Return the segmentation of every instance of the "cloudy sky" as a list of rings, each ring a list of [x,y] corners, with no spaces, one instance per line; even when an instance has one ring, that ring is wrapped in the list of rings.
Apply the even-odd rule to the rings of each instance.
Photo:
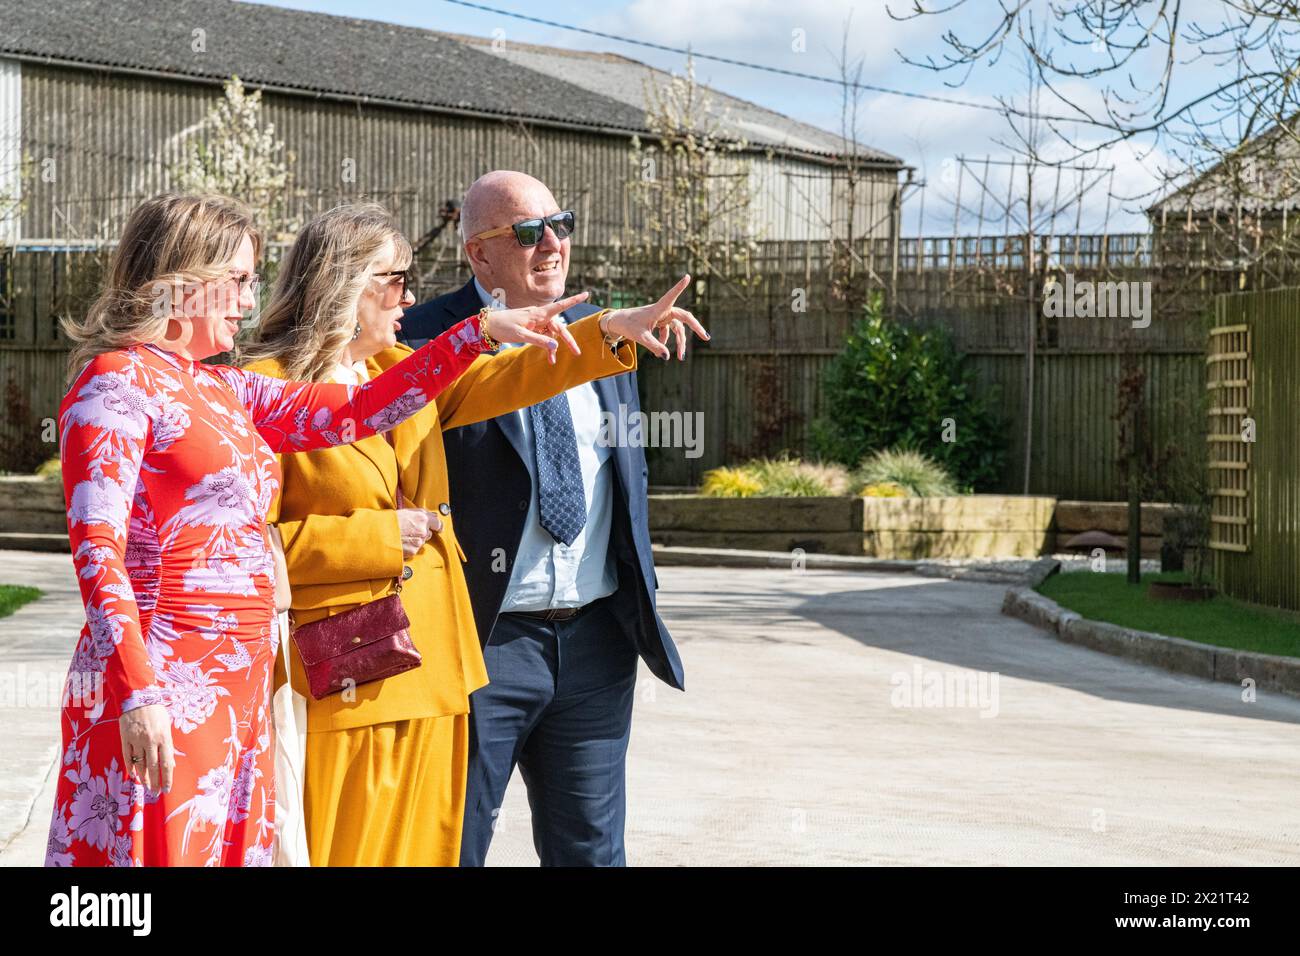
[[[905,64],[898,51],[917,57],[943,54],[942,34],[951,28],[966,40],[991,29],[992,0],[973,0],[953,13],[901,22],[890,17],[882,0],[563,0],[541,5],[520,0],[483,0],[483,5],[651,43],[821,76],[839,76],[837,63],[846,35],[850,58],[863,58],[863,84],[990,104],[998,94],[1022,98],[1028,86],[1021,63],[1011,50],[997,64],[981,64],[956,88],[948,84],[960,78]],[[957,155],[978,161],[1009,159],[1010,129],[999,114],[973,108],[870,91],[861,96],[860,140],[903,158],[926,184],[922,223],[920,194],[913,191],[905,208],[905,232],[951,233]],[[512,41],[615,52],[674,72],[682,69],[685,56],[535,23],[439,0],[377,4],[353,0],[273,0],[277,5]],[[1100,164],[1101,172],[1062,171],[1060,194],[1067,197],[1082,186],[1090,190],[1081,215],[1083,231],[1143,229],[1140,209],[1149,202],[1169,161],[1162,152],[1121,145],[1088,162]],[[697,61],[697,76],[709,85],[835,132],[841,130],[841,94],[834,85],[708,61]],[[989,189],[1006,200],[1008,167],[993,166]],[[1056,170],[1040,171],[1034,188],[1039,196],[1056,190]],[[1096,102],[1098,91],[1078,82],[1065,89],[1080,102]],[[1074,228],[1076,209],[1066,203],[1061,218]],[[1065,146],[1044,145],[1046,155],[1063,155]],[[1016,195],[1023,191],[1023,167],[1011,189]],[[906,10],[911,0],[891,0],[894,11]],[[795,50],[793,38],[803,30],[804,50]],[[963,205],[970,199],[973,183],[964,181]],[[1077,57],[1102,55],[1085,47],[1078,48]],[[1043,103],[1043,112],[1059,113],[1056,104]]]

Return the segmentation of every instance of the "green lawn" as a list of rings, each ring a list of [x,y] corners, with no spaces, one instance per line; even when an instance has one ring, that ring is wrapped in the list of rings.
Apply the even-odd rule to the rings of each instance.
[[[41,596],[42,592],[38,588],[16,585],[0,584],[0,618],[9,615],[23,605]]]
[[[1147,597],[1147,587],[1152,580],[1187,580],[1179,573],[1144,575],[1141,585],[1129,586],[1123,573],[1070,572],[1053,575],[1038,588],[1040,593],[1086,618],[1218,646],[1288,656],[1300,656],[1300,616],[1292,612],[1262,608],[1218,595],[1206,602],[1160,601]]]

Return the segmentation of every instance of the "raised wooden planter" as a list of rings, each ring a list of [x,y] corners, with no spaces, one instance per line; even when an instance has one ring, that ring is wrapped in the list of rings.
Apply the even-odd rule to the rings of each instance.
[[[981,495],[934,498],[775,498],[719,499],[686,494],[650,495],[649,514],[652,539],[664,545],[835,554],[904,559],[955,557],[1033,557],[1054,551],[1069,537],[1083,530],[1104,530],[1122,537],[1125,533],[1126,507],[1122,502],[1064,502],[1049,497]],[[27,476],[0,476],[0,548],[67,551],[66,515],[61,481]],[[1159,554],[1163,518],[1171,506],[1149,503],[1142,508],[1143,555]]]
[[[651,495],[649,501],[649,518],[652,540],[671,546],[727,548],[775,551],[790,551],[798,548],[811,553],[862,555],[862,500],[843,497],[829,498],[768,498],[722,499],[690,495]]]
[[[67,519],[62,484],[58,478],[40,478],[32,476],[0,476],[0,548],[68,552],[70,548],[67,537]]]
[[[730,548],[860,555],[885,558],[968,557],[1036,557],[1049,545],[1054,499],[1047,497],[980,495],[939,498],[770,498],[720,499],[689,495],[651,495],[649,511],[652,540],[670,546]]]
[[[868,556],[886,558],[947,558],[1038,557],[1049,545],[1055,499],[1050,497],[985,495],[951,497],[859,499],[863,502],[864,553]]]
[[[1031,557],[1063,550],[1064,541],[1085,530],[1102,530],[1124,538],[1127,526],[1127,505],[1122,502],[1059,501],[1047,496],[982,495],[932,498],[768,498],[722,499],[680,494],[651,495],[649,511],[652,539],[668,546],[750,549],[787,552],[799,548],[806,552],[906,559],[957,557]],[[1159,555],[1164,518],[1174,507],[1160,502],[1142,505],[1142,556]]]
[[[1053,550],[1064,551],[1064,543],[1078,533],[1091,530],[1104,531],[1124,539],[1127,533],[1127,503],[1121,502],[1063,501],[1056,503],[1055,522],[1056,537]],[[1165,517],[1175,512],[1175,506],[1164,503],[1144,503],[1141,507],[1141,552],[1144,557],[1159,557]]]

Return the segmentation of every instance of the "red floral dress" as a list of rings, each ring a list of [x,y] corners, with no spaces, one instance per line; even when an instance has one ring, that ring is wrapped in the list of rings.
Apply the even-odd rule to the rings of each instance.
[[[391,428],[431,401],[484,351],[477,317],[462,322],[364,386],[289,382],[231,367],[200,364],[147,344],[98,355],[80,374],[60,405],[61,455],[71,548],[87,617],[64,685],[62,766],[48,840],[47,865],[269,865],[274,827],[273,746],[269,716],[272,669],[278,640],[273,622],[274,568],[264,521],[281,478],[275,455],[347,443]],[[164,704],[170,716],[177,765],[169,794],[148,793],[122,754],[119,714],[147,704]]]

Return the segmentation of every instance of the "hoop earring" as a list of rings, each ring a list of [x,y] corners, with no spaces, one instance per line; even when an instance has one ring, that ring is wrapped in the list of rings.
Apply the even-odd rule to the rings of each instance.
[[[362,328],[359,322],[355,326],[353,337],[352,335],[352,341],[355,341],[359,336],[361,332]]]

